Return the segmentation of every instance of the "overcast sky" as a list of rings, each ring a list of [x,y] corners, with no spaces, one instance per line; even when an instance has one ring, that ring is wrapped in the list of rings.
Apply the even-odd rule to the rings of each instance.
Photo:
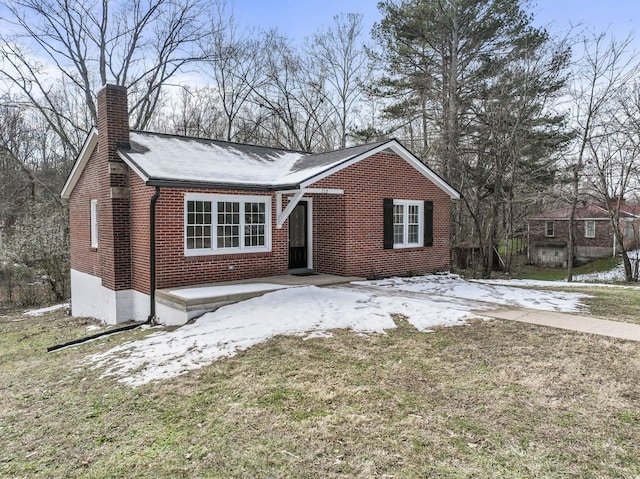
[[[281,33],[300,40],[316,31],[320,27],[330,25],[334,14],[355,12],[364,14],[366,32],[370,31],[371,26],[381,18],[377,8],[377,0],[322,0],[318,1],[300,0],[229,0],[229,5],[233,5],[239,23],[249,26],[254,25],[264,29],[277,28]],[[592,27],[597,33],[608,28],[619,38],[626,37],[631,31],[637,31],[640,20],[640,0],[533,0],[532,11],[538,25],[550,25],[552,32],[565,31],[573,25],[583,24]]]

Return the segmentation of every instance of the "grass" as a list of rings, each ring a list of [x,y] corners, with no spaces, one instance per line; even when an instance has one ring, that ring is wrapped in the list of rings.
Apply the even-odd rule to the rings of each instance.
[[[610,290],[603,288],[579,288],[579,291],[591,296],[585,300],[591,313],[595,316],[602,318],[632,323],[640,324],[640,290],[636,289],[622,288],[617,288],[614,290]]]
[[[539,280],[558,281],[566,279],[566,269],[562,268],[546,268],[538,266],[525,264],[518,267],[515,276],[519,279],[530,279]],[[574,274],[577,275],[608,271],[619,265],[621,261],[620,258],[615,258],[602,258],[574,268]]]
[[[585,300],[591,314],[598,317],[613,320],[640,324],[640,291],[634,289],[616,288],[616,289],[580,287],[579,289],[571,287],[567,288],[553,288],[571,292],[577,291],[591,296]],[[521,267],[517,275],[518,279],[555,280],[564,280],[566,276],[566,269],[544,268],[531,265]],[[619,265],[621,261],[619,258],[603,258],[581,266],[575,269],[575,274],[585,274],[608,271]],[[629,286],[639,286],[636,282]]]
[[[110,379],[99,379],[100,371],[90,369],[85,357],[149,333],[138,329],[49,354],[45,347],[85,335],[89,320],[69,318],[60,312],[25,320],[13,313],[0,319],[0,477],[95,478],[122,477],[135,478],[291,478],[472,478],[636,477],[640,475],[640,344],[503,321],[476,322],[466,327],[442,328],[433,333],[420,333],[398,317],[398,328],[383,335],[364,336],[337,330],[332,338],[304,340],[299,337],[278,337],[242,353],[177,378],[132,389]]]

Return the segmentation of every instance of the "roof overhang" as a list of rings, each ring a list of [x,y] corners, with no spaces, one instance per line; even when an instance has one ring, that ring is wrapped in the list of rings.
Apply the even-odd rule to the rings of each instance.
[[[78,181],[98,142],[98,133],[95,127],[90,130],[90,131],[78,156],[61,192],[61,197],[64,199],[69,199],[70,195]]]
[[[343,189],[313,188],[303,188],[295,190],[278,191],[276,194],[276,209],[277,215],[276,226],[279,230],[284,224],[284,223],[293,211],[293,210],[303,198],[305,194],[318,194],[341,195],[345,194]],[[290,194],[292,195],[289,200],[286,207],[282,209],[282,200],[284,194]]]

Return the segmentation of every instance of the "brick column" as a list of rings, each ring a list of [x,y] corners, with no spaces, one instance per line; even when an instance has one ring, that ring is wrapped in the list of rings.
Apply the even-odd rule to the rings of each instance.
[[[126,165],[119,157],[117,151],[119,147],[129,148],[129,128],[127,94],[126,88],[113,85],[106,85],[98,93],[98,157],[101,170],[100,177],[99,206],[99,247],[103,286],[116,291],[131,289],[131,263],[130,198],[128,169]]]

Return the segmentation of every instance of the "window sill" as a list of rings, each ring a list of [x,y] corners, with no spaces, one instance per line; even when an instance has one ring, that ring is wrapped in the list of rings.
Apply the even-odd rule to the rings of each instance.
[[[249,250],[239,251],[200,251],[194,252],[190,251],[184,253],[184,257],[188,259],[195,258],[213,258],[220,259],[232,257],[236,258],[239,257],[244,257],[254,255],[266,255],[271,254],[272,250],[270,249]]]
[[[393,250],[401,250],[420,249],[425,248],[425,246],[421,244],[417,244],[415,245],[395,245],[393,246]]]

